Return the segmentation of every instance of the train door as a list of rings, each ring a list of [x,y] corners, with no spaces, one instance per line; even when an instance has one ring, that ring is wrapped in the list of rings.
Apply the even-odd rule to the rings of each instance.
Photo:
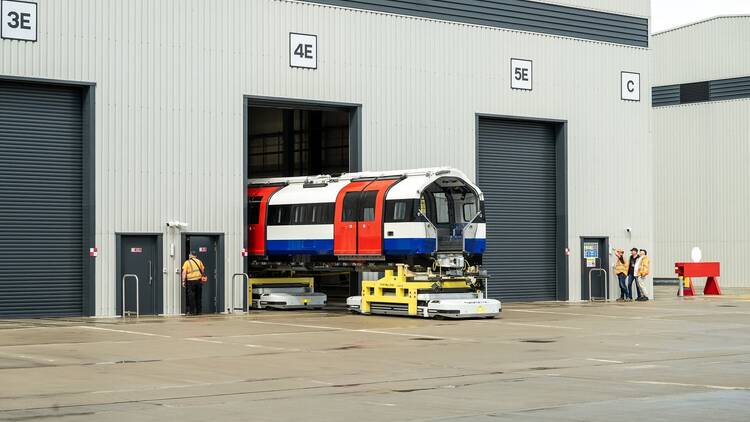
[[[357,246],[358,254],[367,255],[381,255],[383,252],[382,248],[383,244],[383,220],[385,197],[386,191],[399,180],[391,179],[389,180],[376,180],[369,184],[362,192],[360,198],[360,220],[358,223],[358,244]]]
[[[362,191],[371,181],[360,181],[358,182],[353,182],[344,187],[338,194],[336,202],[334,224],[334,253],[337,255],[352,255],[357,254],[357,249],[360,206],[360,197]]]
[[[248,253],[251,255],[265,255],[266,225],[268,202],[272,195],[282,187],[280,186],[274,186],[272,187],[252,187],[248,189]]]

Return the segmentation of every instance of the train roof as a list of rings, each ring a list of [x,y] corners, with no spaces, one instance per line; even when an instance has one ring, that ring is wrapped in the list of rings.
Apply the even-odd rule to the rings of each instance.
[[[396,177],[403,178],[388,191],[387,199],[410,199],[419,198],[425,188],[435,182],[444,187],[468,185],[482,196],[481,191],[468,178],[464,173],[456,169],[448,167],[433,167],[404,170],[376,171],[345,173],[337,176],[325,175],[274,178],[254,179],[249,180],[250,186],[287,185],[272,197],[270,204],[335,202],[337,193],[349,182],[359,180],[390,178]]]
[[[335,203],[337,196],[341,189],[349,183],[347,179],[346,180],[332,181],[328,183],[295,183],[289,184],[278,191],[270,198],[269,205],[285,205],[305,203]]]

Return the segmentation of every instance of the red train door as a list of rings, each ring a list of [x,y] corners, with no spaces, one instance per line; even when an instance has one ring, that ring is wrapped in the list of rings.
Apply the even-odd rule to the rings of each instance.
[[[383,225],[385,196],[388,189],[399,180],[397,179],[390,179],[388,180],[375,180],[365,187],[360,196],[360,220],[358,224],[358,254],[365,255],[381,255],[383,252],[382,248],[383,242]]]
[[[252,187],[248,188],[248,253],[251,255],[265,255],[266,227],[268,204],[270,197],[283,186],[270,186],[268,187]]]
[[[352,255],[357,254],[358,227],[359,217],[359,201],[361,192],[371,181],[362,181],[360,182],[353,182],[344,187],[337,195],[335,210],[334,225],[334,254],[339,255]]]

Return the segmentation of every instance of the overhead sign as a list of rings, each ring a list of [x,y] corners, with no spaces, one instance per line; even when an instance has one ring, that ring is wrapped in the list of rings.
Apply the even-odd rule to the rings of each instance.
[[[528,90],[533,90],[533,64],[531,60],[515,59],[511,59],[511,89]]]
[[[2,0],[0,6],[0,12],[2,15],[0,35],[3,39],[10,39],[30,41],[37,41],[37,4],[32,2],[20,1]]]
[[[313,69],[317,69],[317,36],[308,34],[290,33],[289,38],[290,67]]]
[[[627,72],[623,71],[621,74],[621,99],[628,101],[640,101],[640,73]]]

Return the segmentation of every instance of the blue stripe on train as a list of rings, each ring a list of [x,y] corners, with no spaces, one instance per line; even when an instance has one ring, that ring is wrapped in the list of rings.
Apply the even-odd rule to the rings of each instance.
[[[332,239],[309,240],[268,240],[266,243],[267,254],[272,255],[277,254],[298,254],[329,255],[333,254],[334,243]],[[435,239],[427,238],[388,238],[384,240],[384,255],[393,255],[430,254],[436,250],[436,244]],[[486,239],[481,238],[477,239],[470,239],[465,239],[465,244],[466,252],[472,254],[483,254],[486,248]]]
[[[318,240],[314,239],[307,239],[305,240],[267,240],[266,245],[267,253],[268,255],[281,254],[300,254],[323,255],[333,255],[334,242],[333,239],[322,239]]]
[[[430,254],[435,251],[436,247],[435,239],[427,238],[386,238],[384,241],[384,251],[385,255],[400,255],[423,254]]]
[[[464,243],[466,252],[472,254],[483,254],[486,248],[486,238],[466,238]]]

